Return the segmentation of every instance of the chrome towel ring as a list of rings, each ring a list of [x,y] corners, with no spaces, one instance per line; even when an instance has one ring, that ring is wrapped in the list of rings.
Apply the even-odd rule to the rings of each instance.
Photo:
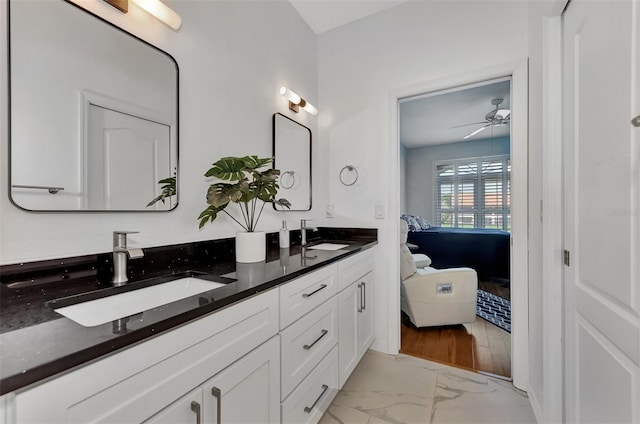
[[[281,187],[285,189],[290,189],[294,186],[296,182],[296,178],[295,171],[286,171],[281,174],[280,183]]]
[[[347,165],[342,168],[339,175],[339,178],[342,184],[346,186],[352,186],[357,182],[359,175],[357,169],[351,165]]]

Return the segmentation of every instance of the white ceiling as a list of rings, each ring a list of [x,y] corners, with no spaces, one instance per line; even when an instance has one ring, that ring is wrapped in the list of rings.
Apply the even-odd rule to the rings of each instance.
[[[495,107],[490,102],[496,98],[504,98],[501,109],[510,109],[510,80],[505,80],[469,88],[457,89],[453,91],[432,94],[404,99],[400,101],[400,141],[406,148],[411,148],[465,141],[471,142],[477,140],[509,136],[510,132],[510,125],[502,126],[493,126],[466,140],[462,138],[485,124],[485,115]],[[452,127],[471,123],[477,124],[456,128]]]
[[[315,33],[319,34],[340,26],[403,3],[408,0],[290,0],[293,6],[308,24]]]

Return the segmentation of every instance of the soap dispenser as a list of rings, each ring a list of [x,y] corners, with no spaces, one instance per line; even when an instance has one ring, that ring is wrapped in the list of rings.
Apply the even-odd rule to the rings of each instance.
[[[287,221],[283,219],[282,223],[282,227],[279,231],[279,246],[281,249],[284,248],[289,248],[290,246],[290,239],[289,230],[287,227]]]

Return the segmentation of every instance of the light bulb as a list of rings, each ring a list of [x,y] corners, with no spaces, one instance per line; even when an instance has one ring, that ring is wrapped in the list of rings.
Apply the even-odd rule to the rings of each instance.
[[[305,102],[305,104],[302,108],[307,112],[312,115],[315,116],[318,114],[318,110],[314,106],[307,102]]]
[[[143,9],[154,16],[173,29],[177,31],[180,27],[183,19],[173,10],[159,0],[131,0]]]
[[[282,86],[279,91],[281,95],[285,97],[291,102],[295,104],[299,104],[302,100],[301,97],[294,92],[287,88],[283,86]]]

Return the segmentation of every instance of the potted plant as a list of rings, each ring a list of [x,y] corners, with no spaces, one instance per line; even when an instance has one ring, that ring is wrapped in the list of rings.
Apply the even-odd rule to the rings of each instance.
[[[271,168],[260,170],[273,162],[273,158],[259,158],[255,156],[244,157],[224,157],[215,162],[205,174],[206,177],[214,177],[222,181],[210,185],[207,191],[206,200],[209,205],[198,217],[200,221],[199,227],[202,228],[208,221],[213,222],[221,211],[241,226],[243,230],[236,233],[236,261],[246,263],[263,261],[266,256],[266,247],[265,232],[255,230],[265,206],[268,203],[290,208],[290,202],[285,199],[275,199],[279,187],[277,181],[280,174],[279,170]],[[239,207],[242,219],[238,219],[229,213],[226,209],[232,203],[236,203]]]

